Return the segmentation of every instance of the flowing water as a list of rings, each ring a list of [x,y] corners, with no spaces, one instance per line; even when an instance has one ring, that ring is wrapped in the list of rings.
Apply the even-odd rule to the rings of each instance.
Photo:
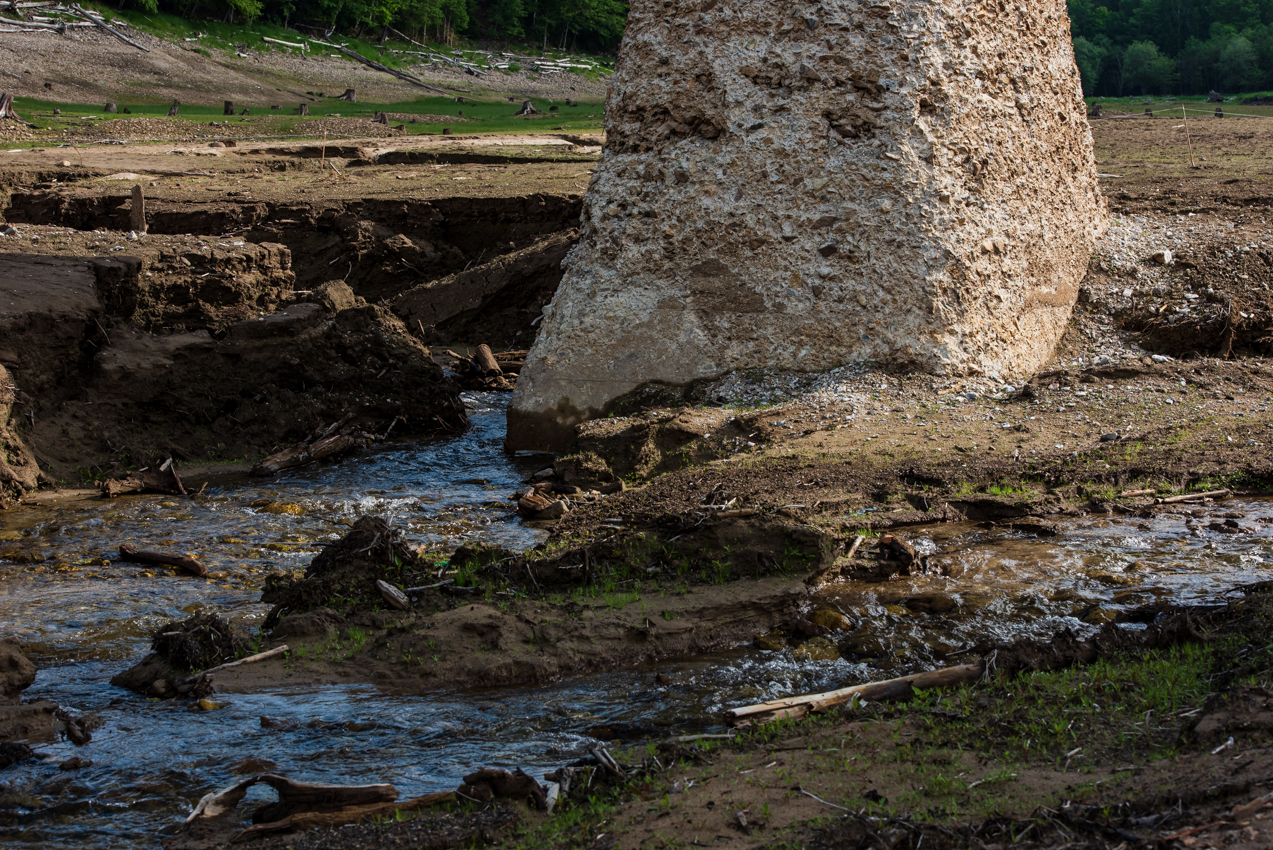
[[[407,694],[347,685],[226,695],[222,711],[198,712],[187,702],[150,700],[108,685],[109,678],[142,656],[154,627],[207,607],[255,623],[268,609],[257,602],[261,575],[274,569],[302,567],[361,514],[384,515],[415,539],[441,548],[476,539],[524,549],[544,536],[515,519],[506,496],[540,464],[504,455],[502,398],[471,395],[473,429],[445,442],[392,444],[354,459],[267,480],[211,488],[198,500],[139,497],[27,507],[0,516],[0,634],[18,636],[42,669],[31,693],[104,720],[88,746],[51,743],[36,748],[46,760],[12,767],[0,774],[0,840],[9,845],[52,847],[155,847],[159,834],[174,831],[198,798],[246,773],[272,768],[302,780],[347,783],[393,782],[405,797],[453,787],[477,765],[544,771],[581,755],[599,726],[626,725],[629,731],[710,730],[725,706],[834,687],[936,662],[948,652],[988,640],[1088,629],[1117,611],[1155,599],[1212,600],[1237,584],[1273,577],[1272,503],[1250,502],[1198,509],[1208,515],[1077,520],[1054,540],[970,526],[945,526],[912,534],[912,540],[955,577],[927,576],[882,584],[832,588],[821,598],[864,624],[841,644],[859,660],[809,661],[790,651],[762,652],[748,648],[658,666],[671,683],[656,685],[653,670],[641,669],[583,677],[543,687],[483,692]],[[212,573],[206,581],[116,562],[115,551],[127,539],[156,548],[197,552]],[[1240,535],[1207,530],[1227,512],[1239,513]],[[73,756],[93,762],[87,769],[59,771],[56,764]]]

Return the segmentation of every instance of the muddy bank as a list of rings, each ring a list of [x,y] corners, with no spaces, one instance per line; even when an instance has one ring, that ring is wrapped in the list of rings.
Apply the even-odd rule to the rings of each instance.
[[[775,526],[763,532],[743,526],[694,538],[680,547],[627,537],[585,548],[538,549],[521,556],[495,548],[463,548],[449,556],[412,549],[401,532],[378,518],[364,517],[340,540],[326,547],[302,574],[278,574],[268,579],[262,600],[275,605],[262,626],[274,646],[287,643],[289,655],[215,674],[216,688],[230,692],[290,684],[364,682],[411,690],[521,685],[548,682],[573,673],[621,668],[734,647],[797,618],[808,596],[801,570],[809,564],[829,563],[834,544],[795,526]],[[160,631],[153,654],[116,681],[144,693],[167,694],[175,677],[192,668],[163,653]],[[748,554],[730,565],[722,558],[733,546]],[[406,592],[398,604],[385,593],[383,583]]]
[[[150,333],[130,320],[148,303],[176,309],[166,295],[182,288],[153,286],[140,261],[129,258],[95,260],[11,255],[0,320],[16,405],[21,413],[21,438],[47,470],[61,478],[78,467],[95,467],[99,473],[115,473],[168,455],[180,460],[252,458],[279,449],[344,417],[368,436],[383,435],[392,425],[399,434],[453,433],[467,422],[458,391],[400,320],[381,307],[359,305],[347,288],[345,300],[295,304],[247,319],[254,310],[283,306],[272,298],[289,296],[287,249],[277,246],[256,251],[231,249],[203,255],[202,265],[178,261],[182,276],[203,280],[204,295],[220,286],[220,314],[190,307],[190,322],[207,326],[182,332]],[[30,483],[12,476],[13,489]]]

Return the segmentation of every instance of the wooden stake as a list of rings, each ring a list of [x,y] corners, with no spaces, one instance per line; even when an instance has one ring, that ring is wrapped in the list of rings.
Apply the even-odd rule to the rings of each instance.
[[[1186,131],[1187,143],[1188,143],[1191,162],[1191,168],[1198,168],[1195,160],[1191,142],[1191,139],[1187,123],[1187,109],[1182,105],[1182,115],[1184,119],[1184,127]]]

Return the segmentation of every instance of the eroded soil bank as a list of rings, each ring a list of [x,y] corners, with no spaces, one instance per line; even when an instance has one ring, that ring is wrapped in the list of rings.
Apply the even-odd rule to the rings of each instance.
[[[338,145],[259,144],[233,148],[160,150],[139,145],[88,153],[86,165],[61,165],[63,152],[29,152],[2,173],[6,279],[0,286],[0,359],[10,376],[5,392],[13,396],[6,440],[16,446],[2,485],[9,499],[34,488],[37,465],[45,482],[73,485],[174,459],[186,464],[249,463],[339,422],[360,440],[453,433],[467,423],[456,386],[439,369],[430,351],[487,343],[502,351],[528,347],[541,309],[552,298],[580,211],[580,199],[556,181],[589,166],[600,148],[548,136],[532,149],[524,137]],[[211,158],[197,168],[174,164],[173,153]],[[456,195],[467,180],[487,190]]]

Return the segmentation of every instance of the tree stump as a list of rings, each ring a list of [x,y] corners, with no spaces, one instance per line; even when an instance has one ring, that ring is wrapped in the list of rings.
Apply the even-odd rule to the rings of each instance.
[[[235,113],[235,109],[233,101],[227,100],[224,102],[223,115],[228,116],[233,116]]]
[[[536,115],[543,114],[535,108],[531,101],[527,100],[523,104],[522,108],[515,115],[515,117],[531,115]]]
[[[0,93],[0,119],[7,119],[15,121],[33,129],[35,125],[31,124],[20,117],[13,109],[13,100],[12,95],[5,93]]]
[[[298,110],[298,114],[302,116],[306,116],[310,115],[308,105],[305,103],[301,103]]]
[[[386,112],[381,111],[377,111],[373,120],[375,123],[387,126],[389,122]]]
[[[107,102],[104,107],[104,113],[117,113],[118,111],[116,104],[112,102]]]
[[[178,100],[174,100],[172,105],[169,109],[167,113],[167,117],[175,117],[178,115],[180,104]]]
[[[338,99],[352,103],[357,103],[355,89],[351,88],[347,88],[343,94],[336,99]]]
[[[1222,107],[1217,106],[1215,113],[1215,118],[1223,118],[1224,116]]]
[[[246,107],[241,110],[239,114],[242,115],[248,115],[250,112],[249,108],[246,108]]]

